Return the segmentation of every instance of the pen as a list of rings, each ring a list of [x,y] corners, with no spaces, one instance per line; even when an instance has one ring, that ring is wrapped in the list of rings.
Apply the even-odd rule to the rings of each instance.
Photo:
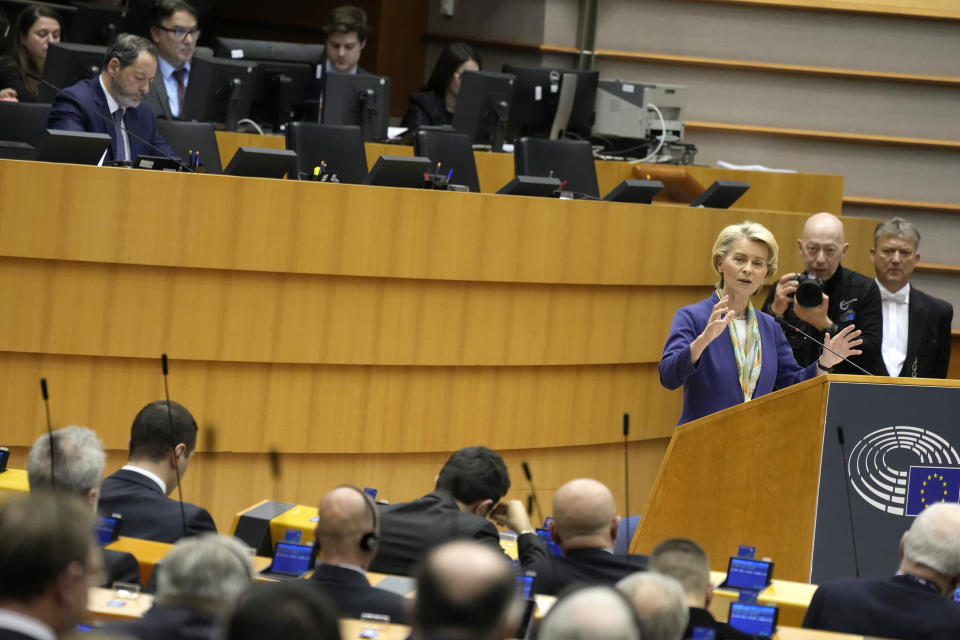
[[[453,169],[450,169],[447,175],[446,180],[449,184],[449,181],[453,173]]]

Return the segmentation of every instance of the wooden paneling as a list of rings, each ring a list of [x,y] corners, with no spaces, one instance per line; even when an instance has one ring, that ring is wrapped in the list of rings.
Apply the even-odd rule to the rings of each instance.
[[[701,131],[731,133],[740,133],[750,135],[761,135],[822,141],[894,146],[903,146],[947,150],[960,150],[960,141],[919,138],[843,133],[828,131],[819,131],[790,128],[694,121],[686,121],[686,128],[691,131]]]
[[[960,20],[960,11],[955,0],[760,0],[699,0],[708,2],[774,6],[791,9],[805,9],[859,13],[874,13],[923,18],[937,18],[951,20]]]

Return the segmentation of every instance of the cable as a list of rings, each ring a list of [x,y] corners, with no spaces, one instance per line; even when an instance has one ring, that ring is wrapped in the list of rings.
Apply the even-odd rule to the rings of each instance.
[[[658,144],[654,151],[644,158],[630,161],[631,164],[646,162],[657,156],[662,148],[667,134],[664,117],[660,109],[654,103],[648,103],[645,108],[654,110],[658,116],[661,128],[661,136]]]
[[[237,121],[238,131],[241,124],[250,126],[260,135],[265,135],[263,130],[254,120],[247,118],[243,118]]]

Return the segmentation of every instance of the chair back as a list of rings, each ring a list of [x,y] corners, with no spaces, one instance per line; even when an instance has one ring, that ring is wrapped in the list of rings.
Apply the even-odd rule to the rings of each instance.
[[[341,183],[363,184],[368,174],[362,127],[352,125],[335,125],[301,122],[289,123],[286,130],[286,148],[297,152],[297,170],[303,179],[309,179],[315,168],[325,162],[325,172],[336,173]]]
[[[414,142],[415,155],[429,158],[435,167],[437,162],[441,163],[441,173],[445,176],[452,168],[451,183],[465,185],[473,192],[479,192],[480,188],[475,158],[470,137],[466,134],[452,130],[426,129],[421,128],[415,137]]]
[[[566,182],[564,190],[587,195],[595,198],[599,198],[599,188],[591,146],[588,141],[563,139],[555,140],[540,138],[523,137],[518,140],[515,147],[515,165],[516,175],[548,177],[552,176]]]

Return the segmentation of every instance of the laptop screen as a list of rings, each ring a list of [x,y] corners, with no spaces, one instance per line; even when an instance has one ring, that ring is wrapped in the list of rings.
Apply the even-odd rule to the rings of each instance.
[[[312,553],[312,546],[278,542],[276,548],[271,569],[272,572],[297,576],[304,574],[311,569],[310,564]]]
[[[772,572],[772,563],[744,558],[730,557],[727,577],[725,586],[738,589],[748,589],[758,591],[764,589],[769,583],[769,579]]]

